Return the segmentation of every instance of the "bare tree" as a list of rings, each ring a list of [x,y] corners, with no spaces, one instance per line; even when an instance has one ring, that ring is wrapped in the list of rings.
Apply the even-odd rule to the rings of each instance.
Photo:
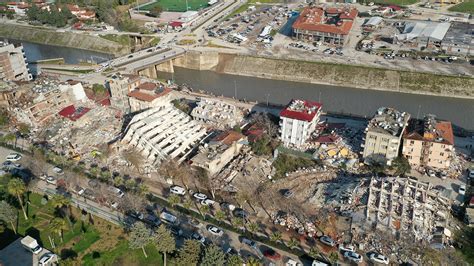
[[[124,211],[135,211],[139,212],[143,210],[145,206],[145,201],[143,198],[132,193],[126,193],[124,197],[123,196],[120,202],[120,208]]]

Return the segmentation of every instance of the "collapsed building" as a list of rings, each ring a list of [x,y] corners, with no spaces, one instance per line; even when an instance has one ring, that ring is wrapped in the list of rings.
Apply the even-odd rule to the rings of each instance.
[[[243,146],[246,142],[246,137],[240,133],[233,131],[229,130],[219,134],[207,143],[200,147],[197,155],[192,158],[192,164],[198,167],[205,169],[209,174],[211,176],[221,171],[233,158],[239,154]]]
[[[287,107],[280,112],[280,124],[281,140],[285,146],[290,146],[301,147],[310,137],[315,130],[316,126],[319,121],[322,110],[322,103],[300,100],[292,100],[287,106]]]
[[[403,137],[403,146],[402,153],[405,158],[407,158],[410,165],[417,167],[428,167],[438,169],[445,169],[449,168],[454,151],[454,137],[451,122],[445,121],[438,121],[434,115],[427,115],[424,120],[411,120]]]
[[[207,134],[206,129],[197,121],[193,120],[190,116],[171,105],[166,105],[149,109],[134,116],[125,131],[125,134],[121,142],[129,147],[133,147],[143,155],[148,163],[152,165],[158,165],[162,160],[169,159],[176,159],[180,162],[186,159],[188,154]]]
[[[408,113],[398,111],[392,108],[382,107],[378,109],[376,114],[370,121],[366,129],[365,143],[363,145],[363,158],[368,163],[376,162],[390,165],[393,159],[399,156],[400,147],[402,143],[402,135],[408,123],[410,116]]]
[[[390,177],[388,178],[372,178],[369,187],[369,192],[366,211],[366,219],[383,228],[387,228],[394,233],[399,233],[412,234],[418,240],[428,240],[435,228],[439,226],[444,227],[448,226],[448,218],[451,202],[448,198],[442,195],[440,191],[434,190],[429,183],[420,182],[414,179],[406,178]]]
[[[240,109],[235,106],[224,101],[202,98],[197,104],[197,105],[190,114],[194,119],[202,121],[220,129],[223,129],[239,125],[243,118],[243,114]]]

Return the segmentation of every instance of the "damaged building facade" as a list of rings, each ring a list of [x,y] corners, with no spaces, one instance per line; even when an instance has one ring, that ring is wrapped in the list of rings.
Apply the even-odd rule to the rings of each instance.
[[[392,108],[382,107],[378,109],[376,114],[370,121],[366,129],[365,143],[363,145],[363,157],[366,162],[370,163],[372,162],[385,163],[390,165],[392,160],[398,157],[402,141],[402,136],[410,118],[409,113],[401,112]]]
[[[446,169],[450,167],[451,160],[453,156],[454,148],[454,137],[451,123],[447,121],[438,121],[434,115],[427,115],[424,120],[411,120],[406,132],[403,137],[403,146],[402,153],[405,158],[407,158],[410,165],[417,167],[428,167],[438,169]]]
[[[166,105],[174,99],[172,95],[172,90],[161,85],[155,83],[149,82],[144,82],[137,86],[135,89],[128,93],[128,99],[131,112],[135,112],[155,107]]]
[[[206,129],[200,124],[185,113],[171,105],[167,105],[149,109],[134,116],[126,129],[125,134],[121,142],[126,146],[134,148],[143,155],[147,162],[152,165],[158,165],[162,160],[169,159],[176,159],[180,162],[186,159],[187,153],[207,135]]]
[[[243,118],[242,112],[235,106],[224,101],[215,100],[203,98],[197,103],[197,106],[192,110],[191,115],[194,119],[210,124],[215,127],[220,129],[231,128],[235,126],[239,125]]]
[[[18,46],[0,41],[0,80],[15,81],[29,81],[33,79],[32,75],[29,71],[28,64],[26,63],[26,59],[25,54],[23,50],[23,46]]]
[[[301,147],[310,138],[312,133],[314,132],[319,121],[322,110],[322,104],[315,102],[300,100],[292,100],[287,106],[287,107],[280,112],[280,126],[281,140],[285,146]]]
[[[119,110],[124,114],[129,113],[131,108],[129,102],[128,95],[130,92],[141,84],[141,80],[140,76],[131,74],[117,74],[112,76],[112,77],[107,83],[111,94],[110,103],[111,101],[111,106]]]
[[[433,231],[437,227],[446,227],[448,224],[448,220],[451,201],[436,190],[432,189],[431,184],[418,181],[414,179],[393,177],[387,178],[372,178],[370,182],[366,213],[366,219],[380,227],[390,229],[393,233],[397,232],[412,235],[418,240],[430,240]]]
[[[210,177],[219,172],[236,156],[240,153],[240,151],[246,142],[246,137],[240,133],[230,130],[219,134],[207,143],[200,147],[197,155],[192,158],[192,164],[198,167],[205,169],[209,174]]]

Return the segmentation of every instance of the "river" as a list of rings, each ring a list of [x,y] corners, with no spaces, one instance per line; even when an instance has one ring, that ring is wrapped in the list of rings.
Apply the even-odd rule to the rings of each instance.
[[[412,117],[422,118],[425,114],[435,114],[441,119],[451,120],[454,124],[470,130],[474,130],[474,100],[457,98],[435,96],[383,91],[369,90],[335,86],[284,81],[217,73],[212,71],[200,71],[175,67],[174,79],[179,84],[185,83],[194,88],[210,92],[216,95],[222,95],[251,101],[268,102],[276,104],[285,104],[294,98],[299,98],[323,102],[323,110],[327,112],[367,117],[371,117],[379,107],[384,106],[393,107],[411,113]],[[168,74],[160,73],[163,77],[170,78]]]
[[[327,112],[366,117],[371,117],[380,106],[390,106],[411,113],[412,117],[422,118],[425,114],[431,113],[436,115],[441,119],[451,120],[454,124],[470,130],[474,130],[474,100],[457,98],[435,96],[383,91],[368,90],[344,87],[265,79],[217,73],[212,71],[200,71],[175,67],[174,80],[180,84],[185,83],[196,89],[201,89],[217,95],[222,95],[252,101],[267,102],[280,105],[285,104],[293,98],[299,98],[323,102],[323,110]],[[25,53],[29,62],[44,59],[63,57],[67,63],[77,63],[81,61],[94,60],[100,62],[109,59],[111,55],[76,49],[29,43],[23,42]],[[172,78],[168,73],[160,73],[161,77]]]

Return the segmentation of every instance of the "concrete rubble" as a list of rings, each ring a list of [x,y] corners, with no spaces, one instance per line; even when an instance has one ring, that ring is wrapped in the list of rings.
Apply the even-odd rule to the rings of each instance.
[[[217,100],[202,98],[197,104],[197,105],[190,114],[195,120],[202,121],[213,126],[219,129],[231,128],[237,125],[241,122],[243,118],[243,114],[241,110],[235,106],[226,102],[222,100]]]

